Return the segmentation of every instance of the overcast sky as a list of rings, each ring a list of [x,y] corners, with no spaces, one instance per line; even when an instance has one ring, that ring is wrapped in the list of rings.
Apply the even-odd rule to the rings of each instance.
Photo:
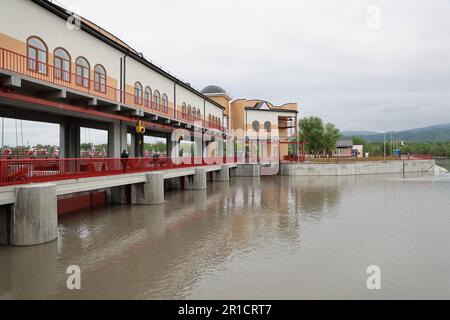
[[[118,1],[60,0],[58,1],[113,33],[157,64],[199,89],[210,84],[221,85],[235,98],[261,98],[275,103],[298,102],[301,116],[316,115],[336,124],[341,130],[399,130],[450,122],[450,0],[372,0],[311,0],[307,1],[291,0],[154,0],[150,1],[136,0]]]

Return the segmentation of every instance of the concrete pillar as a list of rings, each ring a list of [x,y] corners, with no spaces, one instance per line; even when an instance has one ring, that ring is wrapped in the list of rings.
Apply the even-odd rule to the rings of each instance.
[[[233,170],[232,176],[237,177],[260,177],[261,175],[261,165],[259,164],[238,164],[238,166],[234,169]]]
[[[80,148],[81,141],[80,140],[80,126],[76,123],[72,121],[67,121],[60,124],[60,154],[61,158],[79,158],[81,149]]]
[[[230,170],[228,165],[222,165],[220,171],[214,171],[213,174],[213,181],[220,182],[225,182],[230,181]]]
[[[192,140],[194,143],[194,155],[196,159],[201,159],[203,155],[203,146],[202,133],[199,131],[194,131],[194,136],[193,134]]]
[[[141,205],[158,205],[164,203],[164,173],[150,173],[146,175],[147,183],[135,184],[131,186],[131,192],[132,204]]]
[[[0,245],[8,245],[9,243],[9,239],[10,233],[9,235],[10,225],[11,205],[2,205],[4,206],[0,206]]]
[[[223,157],[224,155],[224,143],[223,139],[218,139],[217,141],[217,145],[216,156],[219,157]]]
[[[172,153],[173,151],[175,142],[172,141],[171,138],[172,140],[171,134],[167,134],[166,137],[166,153],[167,157],[173,157]],[[177,154],[173,156],[176,157],[178,156],[178,152]]]
[[[184,185],[186,190],[205,190],[207,187],[207,175],[206,168],[196,168],[195,171],[195,175],[185,177],[185,180]]]
[[[119,186],[110,188],[107,192],[108,203],[117,204],[126,205],[127,203],[127,187],[128,186],[124,185],[123,186]]]
[[[20,246],[36,245],[46,243],[57,239],[57,206],[56,185],[52,184],[38,184],[34,185],[20,186],[15,188],[16,198],[11,220],[10,241],[11,245]]]
[[[135,157],[139,158],[143,157],[144,151],[144,135],[134,133],[135,149]]]
[[[135,142],[135,135],[132,131],[130,134],[130,151],[129,156],[132,157],[136,157]]]
[[[164,174],[162,173],[150,173],[146,175],[147,181],[145,185],[146,190],[148,195],[147,198],[149,206],[150,205],[154,205],[163,204],[164,202]]]
[[[179,177],[175,178],[167,179],[165,181],[168,190],[179,190],[183,189],[182,183],[182,179],[184,179],[184,176],[183,178]]]
[[[120,121],[116,121],[110,124],[108,130],[108,156],[111,158],[120,158],[121,152],[127,148],[127,126]]]

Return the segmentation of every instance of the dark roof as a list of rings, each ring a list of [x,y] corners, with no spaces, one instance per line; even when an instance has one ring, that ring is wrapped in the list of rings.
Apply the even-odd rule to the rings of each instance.
[[[262,109],[265,110],[270,110],[272,109],[267,102],[263,101],[256,103],[254,107],[256,109],[260,109],[265,106],[267,106],[267,109]]]
[[[297,110],[293,110],[277,108],[272,108],[268,110],[266,109],[258,109],[254,107],[245,107],[245,110],[249,110],[265,112],[279,112],[294,113],[298,113],[298,111]]]
[[[189,85],[147,60],[140,54],[127,45],[125,43],[108,32],[100,28],[96,25],[88,20],[83,18],[81,21],[81,30],[82,30],[129,56],[163,76],[173,81],[184,88],[200,96],[209,102],[222,109],[226,109],[221,105],[214,101]],[[44,8],[63,19],[67,21],[71,17],[72,13],[62,7],[47,0],[30,0],[33,2]]]
[[[336,144],[337,148],[344,148],[353,147],[353,140],[338,140]]]
[[[219,86],[213,85],[211,85],[206,87],[200,92],[203,94],[226,94],[226,91],[222,88]]]

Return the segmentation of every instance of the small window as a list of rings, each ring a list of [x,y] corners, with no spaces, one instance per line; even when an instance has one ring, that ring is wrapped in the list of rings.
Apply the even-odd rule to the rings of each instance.
[[[182,118],[185,119],[186,117],[187,108],[185,103],[183,103],[182,106]]]
[[[168,113],[168,98],[166,94],[163,94],[162,99],[162,110],[164,113]]]
[[[161,108],[161,97],[159,91],[155,91],[154,94],[154,99],[153,97],[154,101],[153,100],[154,104],[156,110],[160,110]]]
[[[42,40],[37,37],[32,36],[27,41],[27,55],[28,61],[27,66],[29,70],[42,74],[47,74],[48,56],[48,50],[46,44]]]
[[[152,92],[151,88],[147,86],[145,89],[144,97],[145,105],[146,107],[151,108]]]
[[[188,105],[187,109],[188,119],[190,122],[192,119],[192,110],[191,105]]]
[[[76,61],[76,84],[83,87],[88,88],[90,87],[90,66],[88,62],[85,58],[81,57],[78,57]]]
[[[212,117],[210,113],[208,116],[208,125],[210,126],[212,122]]]
[[[192,109],[192,117],[194,121],[196,117],[196,109],[194,106]]]
[[[104,93],[106,93],[106,72],[103,66],[101,65],[96,65],[94,69],[94,90]]]
[[[265,131],[270,132],[271,132],[271,123],[268,121],[267,120],[264,124],[264,127]]]
[[[200,120],[201,120],[201,114],[200,109],[197,109],[197,119]]]
[[[140,82],[136,82],[134,88],[134,90],[135,104],[142,105],[143,95],[143,88],[141,83]]]
[[[71,78],[71,60],[70,56],[66,50],[61,48],[57,48],[54,52],[54,75],[55,79],[64,80],[62,81],[70,82]]]
[[[253,121],[252,126],[252,128],[255,132],[259,132],[260,126],[259,122],[257,121]]]

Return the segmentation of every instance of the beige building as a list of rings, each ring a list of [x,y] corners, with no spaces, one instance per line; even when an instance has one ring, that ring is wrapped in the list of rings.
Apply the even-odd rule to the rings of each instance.
[[[288,103],[281,106],[276,106],[269,102],[258,99],[237,99],[233,100],[230,94],[225,90],[218,86],[209,86],[200,91],[205,95],[225,108],[223,123],[225,127],[232,130],[238,137],[240,133],[244,135],[245,147],[241,152],[246,152],[248,158],[255,154],[258,161],[272,161],[282,159],[289,154],[289,148],[287,142],[291,138],[295,137],[297,132],[298,108],[297,103]],[[238,145],[238,155],[240,151]]]

